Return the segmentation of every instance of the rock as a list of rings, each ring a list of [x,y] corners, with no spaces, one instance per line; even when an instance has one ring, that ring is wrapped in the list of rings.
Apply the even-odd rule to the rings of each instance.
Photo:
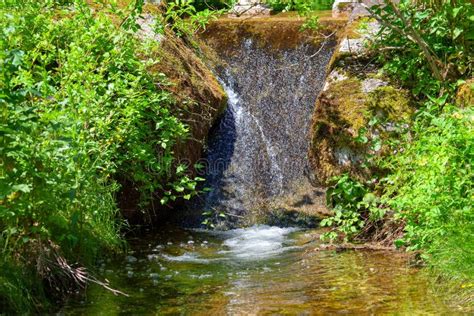
[[[327,77],[323,91],[325,91],[330,87],[331,83],[344,80],[348,78],[347,77],[344,73],[340,72],[337,70],[332,70],[328,77]]]
[[[336,18],[346,15],[350,15],[354,8],[357,4],[357,0],[335,0],[333,4],[332,11],[332,15],[335,19]]]
[[[239,17],[244,16],[269,15],[271,10],[270,8],[258,0],[239,0],[234,6],[230,12],[231,16]]]
[[[404,122],[408,120],[412,112],[408,95],[405,91],[392,86],[387,82],[380,79],[373,78],[374,73],[367,74],[357,73],[358,78],[355,74],[348,73],[342,74],[344,70],[336,69],[327,81],[327,88],[319,97],[313,117],[311,146],[309,158],[318,182],[324,185],[328,185],[332,177],[348,172],[354,177],[361,180],[371,179],[372,170],[365,168],[364,165],[367,153],[379,155],[388,154],[382,145],[375,150],[371,147],[369,142],[362,142],[356,140],[362,127],[368,131],[364,134],[369,139],[376,136],[384,139],[397,131],[396,126],[403,126]],[[377,127],[371,127],[368,123],[372,117],[377,117],[381,124]]]
[[[339,53],[342,54],[361,55],[366,51],[364,42],[366,41],[362,38],[352,39],[345,38],[340,44],[339,49]]]
[[[388,83],[379,79],[369,78],[362,80],[362,86],[361,88],[363,93],[368,93],[373,91],[379,87],[386,86]]]
[[[156,19],[153,15],[146,13],[148,14],[143,14],[139,19],[138,17],[137,22],[140,26],[140,30],[137,33],[140,38],[143,39],[153,39],[159,42],[160,42],[164,39],[164,35],[155,32],[154,27],[156,23]]]
[[[127,256],[126,259],[126,261],[130,263],[134,263],[138,261],[138,259],[136,257],[132,256]]]
[[[147,70],[154,76],[160,77],[163,73],[167,78],[170,84],[159,86],[170,94],[176,102],[173,108],[173,112],[180,121],[186,123],[189,129],[189,137],[177,143],[173,148],[175,161],[190,166],[190,176],[195,176],[197,172],[193,167],[201,157],[206,139],[212,126],[224,110],[227,104],[227,96],[210,68],[204,61],[203,52],[206,48],[204,43],[199,42],[200,51],[198,52],[189,42],[182,39],[169,29],[165,29],[163,34],[155,34],[154,27],[156,15],[161,9],[148,3],[147,8],[138,21],[141,28],[138,36],[143,39],[153,39],[161,43],[144,52],[143,59],[156,61],[148,66]],[[121,190],[118,196],[118,203],[123,216],[131,225],[154,221],[159,221],[166,217],[168,221],[191,217],[183,212],[172,212],[173,208],[156,204],[156,216],[145,216],[140,210],[140,193],[134,182],[124,180],[121,184]],[[157,122],[149,122],[153,125]],[[179,199],[175,203],[180,203]],[[196,213],[196,217],[201,215]]]

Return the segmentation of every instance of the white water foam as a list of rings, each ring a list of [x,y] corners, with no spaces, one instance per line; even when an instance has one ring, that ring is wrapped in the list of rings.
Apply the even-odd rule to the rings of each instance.
[[[287,235],[297,230],[296,228],[284,228],[262,225],[257,225],[249,228],[237,229],[231,230],[225,233],[230,237],[224,241],[224,245],[230,249],[226,251],[221,251],[221,253],[225,253],[240,259],[259,259],[269,257],[283,252],[287,250],[295,248],[294,246],[285,246],[284,242],[287,240]]]
[[[162,253],[161,257],[169,261],[198,263],[203,264],[207,264],[215,262],[239,259],[242,260],[256,260],[265,259],[282,253],[289,250],[300,248],[291,244],[291,240],[288,237],[289,234],[298,230],[297,228],[285,228],[263,225],[257,225],[247,228],[235,229],[227,231],[214,231],[196,230],[202,232],[206,232],[213,235],[218,236],[223,239],[222,247],[226,249],[217,251],[219,257],[210,258],[201,256],[198,251],[194,252],[187,252],[178,256],[174,256]]]

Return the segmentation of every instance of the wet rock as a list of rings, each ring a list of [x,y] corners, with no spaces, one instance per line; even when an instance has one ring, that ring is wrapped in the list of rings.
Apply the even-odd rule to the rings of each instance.
[[[127,256],[126,259],[127,262],[130,263],[134,263],[138,261],[138,259],[136,257],[132,256]]]

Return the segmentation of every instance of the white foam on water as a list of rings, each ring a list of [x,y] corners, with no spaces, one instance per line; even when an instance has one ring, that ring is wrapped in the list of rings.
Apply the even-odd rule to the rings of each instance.
[[[198,254],[192,253],[184,253],[183,255],[177,256],[173,256],[165,254],[162,255],[163,258],[169,261],[184,262],[189,262],[196,263],[207,264],[213,260],[209,259],[206,259],[200,258]]]
[[[260,259],[272,256],[297,247],[293,246],[287,246],[283,243],[287,240],[287,235],[297,230],[296,228],[284,228],[272,226],[261,225],[257,225],[249,228],[237,229],[231,230],[225,233],[229,236],[224,242],[224,246],[228,247],[229,251],[221,251],[221,253],[226,253],[234,257],[241,259],[247,259],[251,260],[256,259]]]
[[[231,260],[256,260],[265,259],[282,253],[289,250],[302,248],[301,247],[292,245],[291,241],[288,237],[289,234],[298,230],[297,228],[283,228],[274,226],[260,225],[256,225],[248,228],[235,229],[226,231],[212,231],[200,229],[194,229],[194,231],[207,233],[215,236],[223,240],[221,250],[217,251],[218,257],[203,256],[197,252],[187,252],[178,256],[174,256],[162,253],[161,257],[169,261],[207,264]]]

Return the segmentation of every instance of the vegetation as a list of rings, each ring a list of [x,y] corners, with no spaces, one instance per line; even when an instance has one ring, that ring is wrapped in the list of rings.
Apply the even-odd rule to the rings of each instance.
[[[198,179],[188,176],[185,166],[175,164],[173,145],[187,137],[188,129],[173,113],[174,99],[164,88],[169,84],[163,74],[146,72],[157,61],[146,57],[158,46],[157,42],[138,37],[140,27],[138,22],[144,1],[133,1],[129,6],[95,3],[94,10],[85,1],[28,1],[6,0],[0,3],[0,58],[2,65],[0,89],[1,118],[0,135],[0,181],[0,310],[22,312],[47,308],[46,295],[56,294],[60,296],[75,283],[80,285],[89,278],[79,266],[91,266],[103,250],[116,251],[123,246],[120,230],[123,224],[118,215],[115,197],[122,183],[129,183],[140,191],[140,206],[145,211],[156,198],[163,204],[178,198],[188,199],[194,194]],[[202,26],[206,20],[201,17],[177,28],[181,33],[196,30],[196,25]],[[167,16],[156,21],[170,21]]]
[[[328,198],[335,210],[335,216],[325,220],[322,225],[335,225],[335,229],[324,237],[335,239],[342,234],[347,239],[367,238],[363,233],[382,219],[398,221],[397,227],[404,227],[403,237],[393,233],[394,242],[398,246],[406,246],[408,250],[421,251],[422,258],[443,275],[454,278],[469,287],[474,277],[474,200],[474,174],[472,168],[474,157],[474,108],[470,97],[467,102],[456,103],[456,90],[461,86],[472,94],[474,89],[472,82],[465,84],[472,76],[472,60],[474,44],[474,6],[468,1],[402,1],[397,5],[387,0],[384,6],[371,7],[372,14],[383,26],[374,45],[376,54],[386,73],[412,92],[413,97],[419,104],[410,123],[399,127],[400,138],[386,139],[384,143],[394,154],[370,161],[371,167],[382,172],[362,184],[346,175],[335,179],[335,185],[328,193]],[[358,138],[371,142],[365,133]]]
[[[68,0],[2,0],[0,4],[0,60],[1,64],[0,99],[1,110],[0,133],[0,312],[26,312],[47,310],[54,298],[62,297],[72,286],[83,286],[86,281],[98,282],[83,267],[91,268],[101,254],[121,250],[124,246],[122,230],[125,224],[118,212],[116,196],[124,183],[139,191],[141,211],[147,212],[156,200],[165,205],[178,199],[189,199],[197,193],[196,186],[201,179],[190,176],[187,167],[176,163],[174,146],[188,137],[189,127],[177,118],[178,103],[166,88],[171,84],[163,73],[147,71],[160,61],[152,58],[160,43],[143,35],[140,25],[144,4],[141,0],[127,2]],[[387,2],[371,9],[372,14],[383,26],[374,48],[385,72],[411,91],[418,105],[409,123],[396,126],[398,139],[377,137],[385,124],[374,116],[361,128],[355,141],[369,144],[372,151],[383,149],[396,154],[384,158],[368,157],[368,165],[381,172],[363,183],[345,174],[334,180],[334,186],[328,190],[328,204],[335,210],[335,215],[322,221],[322,225],[335,227],[325,238],[354,240],[391,219],[404,229],[403,237],[393,234],[396,245],[421,252],[424,259],[438,270],[463,282],[474,279],[474,178],[472,168],[474,157],[474,108],[469,97],[457,103],[455,93],[462,84],[466,94],[472,93],[472,59],[474,47],[474,7],[471,2],[454,0]],[[154,35],[170,32],[192,44],[191,35],[202,29],[227,6],[227,2],[196,2],[183,0],[171,2],[154,13]],[[269,0],[268,4],[276,11],[296,10],[307,18],[304,28],[318,29],[319,24],[312,10],[330,7],[329,1]],[[211,226],[214,219],[226,214],[208,211],[204,224]]]
[[[473,67],[472,58],[474,54],[474,6],[470,1],[462,0],[420,1],[416,2],[405,0],[396,4],[391,0],[386,0],[384,6],[375,6],[370,9],[373,15],[382,25],[381,35],[383,35],[375,48],[381,48],[379,56],[381,64],[385,64],[384,69],[395,78],[399,79],[401,83],[409,87],[416,96],[430,95],[435,96],[452,92],[456,85],[457,80],[472,76]]]
[[[321,10],[330,10],[332,6],[333,0],[267,0],[266,2],[273,10],[278,11],[296,11]]]

